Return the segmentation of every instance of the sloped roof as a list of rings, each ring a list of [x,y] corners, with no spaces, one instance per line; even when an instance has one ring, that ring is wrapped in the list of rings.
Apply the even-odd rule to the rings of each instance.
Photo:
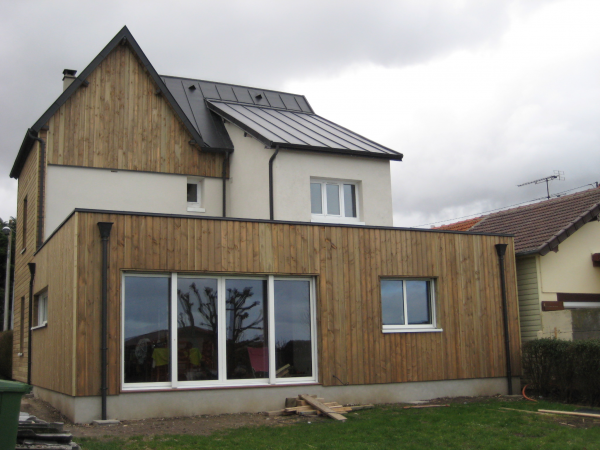
[[[197,129],[207,142],[220,140],[220,135],[229,138],[218,116],[235,124],[270,148],[280,147],[382,158],[390,160],[402,160],[403,155],[363,137],[316,114],[304,96],[277,91],[185,78],[162,76],[163,81],[182,107],[190,121],[196,124]]]
[[[509,233],[515,235],[515,251],[517,255],[532,254],[544,255],[557,248],[559,244],[588,222],[598,217],[600,213],[600,187],[533,204],[507,210],[485,216],[478,223],[471,227],[468,231],[487,233]]]
[[[433,227],[433,229],[441,230],[454,231],[468,231],[476,224],[484,218],[482,217],[476,217],[478,218],[469,219],[462,221],[437,227]]]
[[[13,179],[18,177],[40,130],[77,89],[88,84],[86,79],[117,45],[128,45],[143,65],[161,93],[181,120],[197,145],[208,151],[232,153],[234,148],[221,118],[228,119],[267,145],[316,151],[321,151],[397,160],[402,160],[403,155],[360,136],[315,114],[304,96],[281,92],[213,82],[168,76],[159,76],[127,28],[123,28],[81,73],[27,132],[10,174]],[[303,122],[290,136],[291,115],[300,115]],[[263,118],[262,124],[239,113],[242,109]],[[289,133],[285,136],[281,131],[285,125]]]

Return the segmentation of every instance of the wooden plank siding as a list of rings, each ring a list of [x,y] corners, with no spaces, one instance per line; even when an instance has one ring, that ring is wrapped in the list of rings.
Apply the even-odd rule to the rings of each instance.
[[[506,237],[411,231],[398,229],[384,229],[189,218],[78,212],[68,222],[77,221],[77,240],[76,395],[100,395],[100,342],[101,246],[97,222],[114,222],[109,249],[109,395],[120,393],[121,347],[121,271],[303,275],[314,276],[317,295],[317,314],[319,382],[326,386],[339,384],[333,375],[350,384],[361,384],[497,377],[506,376],[498,260],[493,244],[508,243],[506,265],[513,375],[520,375],[520,345],[513,240]],[[432,277],[436,279],[436,309],[439,327],[445,331],[436,333],[382,333],[380,297],[380,276]],[[72,228],[63,227],[57,234],[72,233]]]
[[[61,231],[43,247],[35,257],[36,269],[34,288],[34,293],[39,293],[47,289],[48,294],[47,327],[32,330],[32,353],[33,357],[31,381],[34,385],[55,391],[74,395],[74,344],[75,340],[73,322],[76,306],[74,301],[76,297],[75,285],[76,275],[76,244],[77,216],[64,225]],[[34,325],[36,320],[34,315]]]
[[[191,137],[166,100],[156,93],[157,87],[129,47],[117,46],[87,78],[89,85],[78,89],[50,119],[47,144],[47,164],[141,171],[212,177],[222,177],[223,154],[201,151],[199,147],[190,145]]]
[[[538,332],[542,330],[537,269],[537,256],[517,259],[516,263],[519,306],[521,337],[523,343],[538,337]]]
[[[18,185],[17,204],[17,225],[15,251],[14,319],[13,362],[13,376],[15,380],[26,382],[27,378],[29,306],[29,291],[30,275],[28,263],[33,261],[36,246],[38,217],[39,142],[35,144],[22,170]],[[25,199],[27,199],[27,211],[24,210]],[[45,133],[40,133],[43,139]],[[25,224],[27,229],[23,228]]]

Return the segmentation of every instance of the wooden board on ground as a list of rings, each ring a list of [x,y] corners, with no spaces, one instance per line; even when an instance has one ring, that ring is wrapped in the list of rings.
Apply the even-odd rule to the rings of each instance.
[[[309,395],[304,394],[299,396],[300,400],[304,400],[311,406],[327,415],[329,417],[339,421],[345,421],[347,418],[340,414],[335,412],[330,408]]]
[[[567,415],[585,417],[600,419],[600,414],[579,413],[575,412],[563,411],[551,410],[547,410],[539,409],[538,412],[543,413],[550,414]]]

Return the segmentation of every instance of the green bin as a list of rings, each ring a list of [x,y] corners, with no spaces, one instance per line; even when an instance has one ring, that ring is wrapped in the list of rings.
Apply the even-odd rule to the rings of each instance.
[[[32,386],[23,383],[0,380],[0,450],[14,450],[16,445],[21,398],[25,394],[31,392]]]

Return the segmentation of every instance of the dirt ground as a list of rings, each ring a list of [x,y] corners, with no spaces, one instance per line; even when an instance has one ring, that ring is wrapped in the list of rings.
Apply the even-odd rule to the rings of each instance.
[[[25,396],[22,401],[21,410],[48,422],[64,422],[65,431],[72,433],[74,437],[114,438],[140,435],[179,434],[208,435],[221,430],[265,425],[277,427],[286,426],[300,422],[316,422],[332,420],[324,417],[310,416],[268,416],[258,413],[229,414],[135,420],[125,420],[116,425],[109,425],[101,426],[86,424],[74,424],[47,403],[30,396]],[[557,423],[568,427],[586,428],[594,426],[600,426],[600,421],[596,419],[570,416],[549,416]],[[464,404],[480,402],[489,399],[489,397],[458,397],[454,398],[442,398],[431,400],[426,404],[453,404],[460,403]],[[507,403],[506,408],[514,407],[511,403],[526,401],[519,396],[496,396],[497,399]]]

